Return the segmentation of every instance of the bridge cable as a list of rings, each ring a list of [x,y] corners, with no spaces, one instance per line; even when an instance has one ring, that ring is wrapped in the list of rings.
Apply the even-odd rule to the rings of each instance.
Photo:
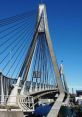
[[[12,41],[12,42],[8,44],[6,48],[4,48],[4,49],[1,53],[0,51],[0,55],[4,53],[14,42],[18,40],[21,35],[22,34],[18,35],[20,33],[17,32],[14,34],[10,37],[4,42],[1,44],[0,43],[0,47],[4,45],[5,43],[9,41],[9,39],[13,39],[13,36],[15,35],[19,37],[15,37],[18,39]],[[22,31],[25,32],[23,30],[27,28],[24,27],[20,30],[18,31]],[[29,25],[27,25],[27,26],[31,26]],[[24,25],[23,24],[23,26],[24,26]],[[25,25],[25,26],[26,26],[26,25]]]
[[[24,47],[25,47],[26,41],[24,39],[25,42],[20,51],[19,52],[19,53],[15,59],[13,63],[9,69],[6,75],[8,75],[9,72],[11,68],[12,68],[20,54]],[[26,37],[26,39],[27,39],[27,38]],[[21,45],[22,45],[22,44],[21,43]]]
[[[0,21],[0,27],[11,24],[24,19],[24,18],[29,17],[32,15],[32,12],[28,12],[28,14],[24,14],[13,16],[8,18],[2,19]],[[35,13],[35,12],[34,11],[34,13]]]
[[[30,20],[30,22],[32,18],[33,20],[33,16],[30,17],[25,19],[23,19],[23,20],[12,25],[11,23],[11,27],[10,25],[8,28],[4,27],[7,28],[2,30],[1,29],[0,34],[9,30],[14,28],[15,27],[16,27],[21,24],[25,22]],[[0,28],[1,28],[1,27],[0,26]]]
[[[11,76],[13,76],[14,72],[15,72],[17,67],[22,59],[22,57],[23,57],[25,53],[24,53],[27,48],[27,45],[25,49],[24,50],[24,51],[21,56],[15,68],[14,69],[14,70]],[[32,34],[29,36],[32,37]],[[29,39],[29,41],[30,41],[30,40]],[[29,43],[29,42],[28,41],[28,43]]]
[[[16,54],[17,50],[19,50],[19,48],[24,44],[22,43],[26,40],[21,40],[24,41],[20,44],[22,45],[19,45],[15,52]],[[9,63],[9,60],[3,69],[4,70]],[[26,31],[24,35],[28,34],[27,33]],[[15,54],[13,54],[12,58],[13,58]]]
[[[41,21],[42,15],[41,16],[39,21],[38,24],[36,25],[36,29],[30,47],[29,47],[29,50],[27,51],[32,52],[31,54],[31,57],[28,52],[25,58],[22,68],[21,68],[21,71],[20,70],[19,77],[21,77],[22,74],[26,63],[28,67],[29,64],[28,64],[28,59],[26,59],[30,57],[30,64],[31,64],[32,56],[33,55],[34,49],[35,48],[35,45],[34,44],[36,44],[37,36],[38,33],[37,32],[38,32],[38,27],[39,27],[40,21]],[[25,74],[26,75],[24,79],[26,80],[26,77],[28,73]],[[26,68],[27,70],[29,70]],[[33,44],[33,43],[35,43]],[[27,72],[25,71],[25,72]],[[34,46],[34,47],[33,46]]]
[[[20,41],[19,44],[22,40],[19,40],[20,38],[19,38],[21,35],[24,34],[24,32],[26,32],[27,31],[27,28],[23,28],[22,30],[24,30],[22,33],[16,37],[17,39],[13,41],[13,42],[6,47],[3,52],[5,52],[8,49],[9,46],[11,46],[13,43],[15,43],[15,41],[19,40]],[[11,54],[9,53],[5,56],[5,58],[0,62],[0,65],[7,58],[8,55]],[[13,51],[17,45],[14,46],[11,51]],[[0,54],[4,54],[1,52]],[[24,30],[24,29],[26,29]],[[26,31],[25,30],[26,30]]]

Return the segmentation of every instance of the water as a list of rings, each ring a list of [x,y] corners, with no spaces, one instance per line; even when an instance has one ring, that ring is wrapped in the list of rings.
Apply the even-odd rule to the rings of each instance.
[[[35,111],[31,116],[31,114],[27,117],[46,117],[50,110],[52,106],[53,105],[46,104],[48,105],[41,105],[37,107]]]
[[[59,113],[59,117],[82,117],[82,113],[79,113],[79,110],[77,113],[76,110],[73,109],[73,108],[62,106],[62,108],[61,108]],[[37,107],[34,113],[34,114],[27,116],[30,117],[47,117],[47,115],[52,107],[52,105],[47,105],[49,104],[45,105],[41,105]]]
[[[35,115],[39,117],[39,116],[44,117],[42,116],[47,116],[47,115],[49,112],[52,106],[53,105],[47,105],[49,104],[45,105],[40,105],[40,106],[36,108],[35,113]]]

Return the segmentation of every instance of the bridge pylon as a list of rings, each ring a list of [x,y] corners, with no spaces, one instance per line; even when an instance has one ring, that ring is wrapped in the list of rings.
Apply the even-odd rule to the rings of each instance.
[[[64,93],[64,89],[62,84],[60,76],[59,69],[57,62],[56,57],[54,53],[54,51],[51,39],[48,26],[48,22],[47,18],[46,7],[44,4],[40,4],[39,6],[39,10],[38,15],[36,27],[34,35],[33,40],[29,49],[29,54],[28,52],[23,65],[19,75],[21,78],[21,76],[23,73],[24,70],[24,80],[28,79],[27,78],[31,63],[33,55],[33,54],[35,47],[36,43],[38,39],[37,37],[43,33],[45,34],[47,43],[48,45],[49,50],[52,61],[54,68],[54,70],[56,78],[57,85],[60,93]]]
[[[38,35],[45,34],[46,39],[45,37],[48,46],[50,55],[54,69],[55,75],[56,80],[57,84],[60,94],[62,94],[63,96],[61,97],[64,97],[64,91],[63,85],[61,81],[59,70],[59,68],[56,60],[56,56],[55,56],[53,47],[49,31],[48,24],[46,9],[46,6],[44,4],[40,4],[42,5],[39,5],[39,10],[38,15],[37,22],[33,38],[29,48],[25,59],[21,69],[19,75],[17,83],[14,88],[13,90],[12,90],[7,103],[12,105],[13,103],[12,101],[15,100],[14,101],[14,104],[16,104],[16,98],[18,94],[19,85],[20,83],[20,79],[22,76],[23,74],[23,79],[24,83],[25,83],[28,77],[28,75],[30,67],[32,61],[33,55],[35,49],[36,43],[38,39]],[[24,91],[25,84],[23,84],[23,88],[21,89],[24,93],[23,89]],[[12,95],[16,96],[14,98],[13,96],[13,100],[12,99]]]
[[[64,93],[64,89],[62,84],[60,76],[59,69],[56,58],[53,47],[50,35],[49,30],[47,16],[46,10],[46,6],[44,4],[40,4],[42,5],[39,5],[39,16],[38,20],[41,16],[42,14],[42,18],[39,28],[38,32],[39,30],[39,33],[44,32],[46,36],[46,38],[48,45],[51,57],[54,68],[54,70],[55,74],[58,87],[60,93]]]

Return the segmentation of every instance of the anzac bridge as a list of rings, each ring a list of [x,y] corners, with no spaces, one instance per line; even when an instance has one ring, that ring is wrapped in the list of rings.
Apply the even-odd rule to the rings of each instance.
[[[4,108],[13,110],[14,109],[20,109],[21,111],[29,113],[34,111],[36,109],[37,105],[46,102],[52,102],[54,103],[50,111],[47,116],[48,117],[57,117],[59,112],[62,105],[68,105],[69,101],[69,96],[68,89],[63,69],[63,65],[61,63],[60,67],[58,66],[51,39],[49,32],[47,16],[46,10],[46,6],[44,4],[40,4],[42,5],[39,5],[39,9],[34,9],[28,12],[24,13],[4,19],[0,19],[0,109]]]

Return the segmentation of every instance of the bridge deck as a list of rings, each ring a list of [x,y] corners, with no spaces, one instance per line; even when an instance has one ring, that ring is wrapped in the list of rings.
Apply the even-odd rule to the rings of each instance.
[[[30,95],[35,95],[47,92],[52,91],[56,91],[57,93],[58,89],[56,88],[54,89],[48,89],[35,92],[31,92]]]

